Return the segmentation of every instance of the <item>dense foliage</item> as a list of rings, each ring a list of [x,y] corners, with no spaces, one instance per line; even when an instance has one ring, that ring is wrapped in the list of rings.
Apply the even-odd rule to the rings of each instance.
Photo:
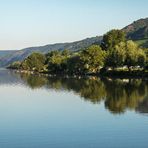
[[[111,50],[112,49],[121,42],[125,42],[126,38],[126,36],[124,32],[120,30],[112,30],[108,32],[108,33],[103,36],[103,39],[101,45],[102,49],[107,50]]]
[[[36,71],[40,72],[40,71],[44,70],[45,58],[46,60],[45,55],[38,53],[34,53],[32,54],[21,63],[20,68],[25,70]]]
[[[69,50],[59,51],[53,51],[45,55],[44,55],[40,53],[34,53],[30,55],[30,56],[20,63],[18,62],[12,63],[10,66],[11,68],[25,70],[29,71],[44,72],[54,74],[88,74],[92,73],[94,74],[99,73],[101,69],[105,68],[107,71],[107,69],[111,69],[115,70],[115,68],[124,70],[125,67],[130,71],[134,69],[135,68],[139,68],[142,70],[146,69],[148,66],[148,49],[142,49],[134,42],[130,40],[126,42],[125,34],[123,31],[117,30],[112,30],[108,32],[108,33],[104,35],[101,46],[97,45],[93,45],[85,49],[83,49],[78,52],[70,52]]]

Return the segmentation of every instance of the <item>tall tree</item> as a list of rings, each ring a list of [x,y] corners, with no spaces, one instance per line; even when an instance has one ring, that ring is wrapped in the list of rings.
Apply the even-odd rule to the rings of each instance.
[[[84,68],[85,71],[88,72],[96,72],[100,70],[100,66],[101,68],[104,64],[105,56],[105,51],[102,50],[100,46],[94,45],[93,45],[89,47],[85,50],[83,50],[80,56],[80,58],[83,64]]]
[[[114,68],[117,67],[123,66],[125,61],[126,55],[125,47],[125,43],[123,42],[121,42],[112,49],[114,50],[108,50],[107,52],[107,56],[105,64],[105,66],[110,66]]]
[[[136,44],[132,41],[127,41],[126,46],[126,56],[125,65],[127,65],[130,70],[131,65],[132,66],[136,66],[136,65],[140,66],[144,66],[144,65],[146,61],[146,55],[143,50],[139,48],[137,44]]]
[[[108,33],[103,36],[103,40],[102,41],[101,46],[103,50],[111,50],[112,49],[121,42],[125,42],[126,40],[126,36],[124,32],[120,30],[114,30],[116,29],[109,31]]]
[[[67,66],[67,60],[69,57],[69,52],[66,50],[62,51],[64,52],[57,51],[53,51],[47,54],[46,57],[47,58],[46,63],[48,66],[49,73],[50,72],[58,73],[65,72],[65,70],[67,70],[66,64]]]
[[[44,55],[40,53],[33,53],[23,61],[21,65],[21,68],[27,70],[41,71],[44,67],[45,61],[45,55]]]

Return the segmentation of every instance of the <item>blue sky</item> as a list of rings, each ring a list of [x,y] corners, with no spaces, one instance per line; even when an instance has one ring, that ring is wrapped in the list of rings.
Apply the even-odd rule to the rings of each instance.
[[[138,19],[148,17],[148,0],[0,0],[0,50],[17,49],[33,46],[38,46],[52,43],[63,42],[69,42],[78,40],[103,34],[111,29],[116,28],[121,28]]]

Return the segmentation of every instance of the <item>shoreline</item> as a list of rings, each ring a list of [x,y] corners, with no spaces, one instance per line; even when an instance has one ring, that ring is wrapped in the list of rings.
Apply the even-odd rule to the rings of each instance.
[[[102,73],[98,73],[82,74],[64,74],[60,73],[56,74],[57,73],[52,74],[54,73],[41,72],[31,71],[21,70],[6,68],[6,69],[14,71],[17,73],[27,74],[36,75],[44,76],[49,77],[63,77],[67,78],[74,77],[72,78],[85,77],[96,77],[107,78],[122,79],[148,79],[148,72],[142,71],[129,71],[131,72],[127,71],[110,71]]]

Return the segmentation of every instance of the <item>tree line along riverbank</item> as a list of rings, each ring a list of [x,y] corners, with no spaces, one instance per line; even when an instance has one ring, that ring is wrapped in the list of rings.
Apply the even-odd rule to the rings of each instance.
[[[61,75],[91,75],[114,76],[123,76],[148,77],[148,49],[139,47],[134,41],[126,39],[126,35],[123,31],[119,30],[112,30],[103,36],[103,39],[101,45],[95,44],[85,49],[75,52],[71,52],[70,50],[56,51],[52,51],[46,54],[37,53],[33,53],[28,57],[22,61],[16,61],[11,64],[6,68],[17,70],[23,72],[39,73]]]

